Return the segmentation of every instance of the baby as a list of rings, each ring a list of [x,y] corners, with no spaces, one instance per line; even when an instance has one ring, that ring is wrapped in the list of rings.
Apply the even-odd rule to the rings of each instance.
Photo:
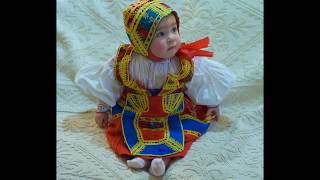
[[[98,98],[98,103],[95,120],[100,128],[105,128],[108,142],[115,153],[126,158],[128,167],[138,169],[146,167],[153,176],[162,176],[172,158],[181,158],[185,156],[194,141],[204,134],[212,121],[219,121],[219,111],[218,106],[227,94],[233,83],[235,76],[225,66],[207,58],[213,56],[212,52],[205,51],[199,49],[208,47],[209,39],[205,38],[190,44],[181,43],[179,28],[179,18],[177,12],[167,5],[157,0],[142,0],[128,6],[123,13],[125,29],[131,44],[124,44],[119,47],[116,56],[102,64],[90,66],[82,69],[77,73],[75,81],[84,92],[91,94]]]

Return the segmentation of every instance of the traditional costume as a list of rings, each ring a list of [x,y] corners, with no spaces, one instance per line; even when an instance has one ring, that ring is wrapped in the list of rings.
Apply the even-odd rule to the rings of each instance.
[[[179,30],[179,21],[178,14],[167,5],[156,0],[152,1],[145,0],[129,5],[123,13],[125,29],[131,43],[120,45],[115,57],[103,63],[81,69],[76,76],[76,82],[84,92],[92,94],[111,108],[112,119],[106,130],[107,139],[115,153],[122,155],[138,156],[147,159],[152,159],[158,157],[184,157],[194,141],[206,132],[213,117],[205,117],[208,107],[218,106],[227,94],[236,76],[223,65],[207,58],[213,56],[212,52],[200,50],[202,48],[208,47],[209,39],[205,38],[190,44],[183,43],[175,57],[164,59],[159,59],[152,54],[149,48],[158,25],[163,18],[171,14],[175,16]]]

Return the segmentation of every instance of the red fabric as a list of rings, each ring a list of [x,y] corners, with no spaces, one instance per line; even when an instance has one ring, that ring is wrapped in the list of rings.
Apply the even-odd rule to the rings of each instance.
[[[163,111],[163,107],[162,96],[148,96],[149,108],[147,112],[143,112],[141,115],[141,116],[146,117],[161,117],[166,116],[169,114]]]
[[[109,143],[114,152],[119,155],[125,155],[132,156],[125,142],[124,138],[122,134],[121,117],[122,116],[116,116],[109,124],[107,128],[106,133],[107,140]],[[185,146],[183,151],[178,153],[166,156],[164,157],[181,157],[181,158],[185,156],[189,150],[192,144],[198,137],[190,134],[185,134]],[[194,113],[193,105],[187,96],[185,99],[185,109],[183,113],[181,114],[188,114],[193,115]],[[158,157],[152,156],[137,156],[146,159],[153,159]],[[155,137],[151,138],[147,138],[149,139],[153,139],[162,138],[161,132],[160,134]],[[201,114],[205,114],[207,112],[201,112],[201,108],[197,110],[197,113]],[[154,133],[155,132],[149,132],[145,131],[145,136],[150,135]],[[202,119],[198,117],[200,120]]]
[[[121,116],[116,117],[118,118],[113,118],[113,119],[108,125],[106,133],[107,139],[111,147],[116,154],[123,155],[131,155],[131,154],[125,143],[124,137],[123,137],[122,133]]]
[[[123,136],[122,133],[120,117],[119,118],[113,119],[113,120],[108,126],[106,133],[107,138],[108,142],[115,153],[119,155],[127,155],[132,156],[126,144]],[[185,146],[183,151],[178,153],[166,156],[164,157],[183,157],[186,155],[190,148],[192,144],[197,138],[198,137],[189,134],[185,134]],[[157,158],[156,156],[137,156],[146,159],[152,159]]]
[[[156,130],[152,130],[145,128],[143,128],[141,129],[142,137],[145,140],[155,140],[159,141],[165,137],[165,133],[164,129],[155,131]]]
[[[180,57],[186,57],[191,59],[195,56],[202,56],[209,57],[213,57],[213,52],[201,50],[199,49],[206,48],[207,48],[209,44],[209,38],[207,37],[202,39],[201,39],[191,43],[185,44],[187,43],[182,43],[177,53],[177,56]]]
[[[148,58],[153,61],[157,62],[158,61],[162,61],[163,59],[159,57],[158,57],[151,52],[150,47],[148,50]]]
[[[201,50],[203,48],[207,48],[209,44],[209,38],[208,37],[201,39],[188,44],[186,43],[182,43],[177,53],[175,54],[179,57],[185,57],[191,59],[195,56],[202,56],[209,57],[213,57],[214,53],[209,51]],[[152,60],[153,61],[159,61],[163,60],[163,59],[154,55],[149,48],[148,53],[148,58]]]

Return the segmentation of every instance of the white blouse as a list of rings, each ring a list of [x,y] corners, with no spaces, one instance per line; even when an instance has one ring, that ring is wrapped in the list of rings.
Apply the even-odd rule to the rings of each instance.
[[[194,67],[194,73],[191,81],[186,84],[187,89],[185,93],[197,104],[212,106],[220,104],[232,86],[236,76],[225,66],[213,60],[210,60],[205,57],[193,57]],[[76,75],[75,80],[76,84],[86,93],[89,93],[101,100],[111,107],[115,105],[121,94],[123,88],[119,82],[115,78],[113,71],[114,58],[103,63],[82,68]],[[149,89],[160,89],[166,80],[168,73],[175,74],[180,70],[181,66],[177,58],[172,58],[157,62],[152,61],[141,55],[134,53],[130,64],[129,65],[130,76],[137,81]]]

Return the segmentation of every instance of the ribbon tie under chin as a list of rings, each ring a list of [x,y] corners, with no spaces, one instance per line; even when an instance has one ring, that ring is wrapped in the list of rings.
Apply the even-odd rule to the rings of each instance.
[[[201,39],[191,43],[182,43],[178,51],[177,55],[180,56],[184,57],[193,58],[194,56],[198,56],[213,57],[214,53],[210,51],[200,50],[203,48],[207,48],[209,44],[209,38],[207,37],[202,39]]]

